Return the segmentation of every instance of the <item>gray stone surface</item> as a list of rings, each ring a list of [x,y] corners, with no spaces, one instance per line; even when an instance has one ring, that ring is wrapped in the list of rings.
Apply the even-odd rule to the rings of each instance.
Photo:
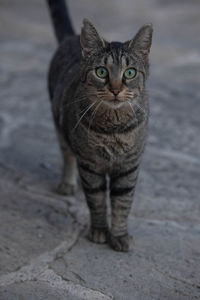
[[[142,23],[153,22],[155,31],[151,55],[151,74],[148,86],[151,110],[149,136],[129,224],[130,231],[134,237],[135,244],[133,252],[127,254],[114,252],[106,245],[95,245],[87,240],[88,210],[80,189],[75,198],[59,196],[54,192],[60,175],[61,159],[52,122],[46,87],[46,75],[49,61],[56,45],[44,0],[28,0],[8,1],[2,0],[0,4],[0,206],[0,300],[52,300],[100,299],[131,300],[185,300],[200,299],[200,198],[199,194],[200,172],[200,140],[199,136],[200,122],[200,54],[199,17],[200,3],[195,0],[149,0],[69,1],[70,9],[75,28],[79,32],[83,16],[93,21],[108,40],[125,40],[131,38]]]

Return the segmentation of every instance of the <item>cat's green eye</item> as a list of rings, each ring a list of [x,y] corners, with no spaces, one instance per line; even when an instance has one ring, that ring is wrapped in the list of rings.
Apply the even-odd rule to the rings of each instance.
[[[106,78],[108,74],[108,73],[107,69],[103,67],[100,67],[96,69],[96,73],[99,78]]]
[[[131,79],[135,77],[136,75],[136,71],[137,73],[136,69],[132,68],[127,69],[124,73],[124,77],[127,79]]]

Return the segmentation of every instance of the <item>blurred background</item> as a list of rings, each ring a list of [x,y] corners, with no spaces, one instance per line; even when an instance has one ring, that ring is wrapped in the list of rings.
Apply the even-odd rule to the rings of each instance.
[[[71,281],[89,287],[93,287],[118,299],[199,299],[200,249],[200,198],[199,194],[200,174],[200,36],[200,2],[196,0],[92,0],[69,0],[68,5],[74,27],[79,34],[83,18],[86,17],[93,22],[105,39],[125,41],[133,37],[137,30],[145,23],[153,22],[154,32],[150,58],[151,63],[150,76],[147,87],[150,98],[150,115],[149,136],[130,219],[130,231],[135,237],[135,253],[124,255],[115,253],[106,246],[99,247],[88,242],[84,237],[80,237],[74,249],[62,259],[67,262],[74,262],[68,268],[61,263],[52,262],[52,268],[56,274],[61,274]],[[15,285],[15,281],[7,281],[10,273],[15,272],[42,253],[50,251],[63,241],[71,240],[75,231],[84,236],[88,223],[88,211],[80,190],[75,199],[58,196],[54,191],[61,173],[61,159],[53,126],[47,91],[46,79],[49,62],[57,46],[45,1],[39,0],[0,0],[0,299],[14,299],[15,295],[25,296],[26,290],[35,294],[35,287],[28,283],[24,285]],[[41,289],[39,282],[37,288],[46,300],[49,288]],[[74,274],[75,270],[85,280],[81,283]],[[95,262],[95,274],[90,274]],[[103,258],[109,259],[106,267]],[[98,280],[105,277],[105,271],[108,276],[102,281]],[[100,257],[100,262],[95,257]]]

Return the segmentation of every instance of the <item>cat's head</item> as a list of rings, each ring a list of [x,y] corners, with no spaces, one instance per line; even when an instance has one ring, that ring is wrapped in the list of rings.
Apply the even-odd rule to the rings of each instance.
[[[81,76],[86,88],[86,92],[89,99],[93,101],[102,101],[106,104],[114,108],[125,104],[125,102],[133,102],[142,92],[144,88],[149,66],[148,61],[148,57],[151,45],[153,28],[151,24],[144,25],[137,33],[134,38],[124,43],[114,42],[109,43],[102,38],[98,33],[96,29],[88,20],[84,19],[83,26],[80,37],[82,53]]]

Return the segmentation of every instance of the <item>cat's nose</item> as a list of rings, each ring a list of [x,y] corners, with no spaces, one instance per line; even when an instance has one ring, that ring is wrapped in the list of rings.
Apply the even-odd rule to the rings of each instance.
[[[120,89],[110,89],[111,92],[116,96],[120,93]]]

